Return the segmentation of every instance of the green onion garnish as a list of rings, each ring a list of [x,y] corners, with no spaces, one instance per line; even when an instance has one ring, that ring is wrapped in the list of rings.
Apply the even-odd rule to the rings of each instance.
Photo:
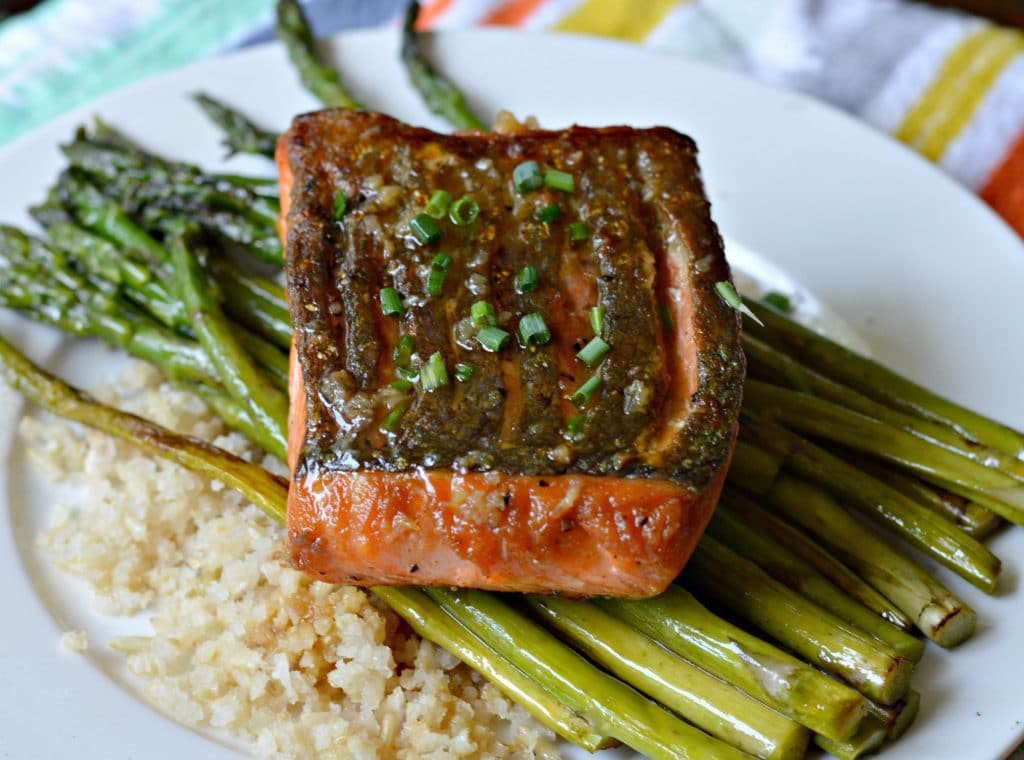
[[[793,309],[791,299],[785,294],[775,291],[770,291],[763,296],[761,300],[775,309],[784,313],[790,313]]]
[[[587,240],[589,236],[589,230],[586,224],[582,222],[574,222],[569,225],[569,233],[570,241],[574,243],[581,242]]]
[[[458,226],[470,226],[479,216],[480,208],[478,204],[473,198],[467,196],[459,199],[452,204],[449,210],[449,218],[454,225]]]
[[[583,438],[583,429],[588,420],[587,414],[580,413],[569,420],[567,424],[567,431],[569,440],[573,442],[577,442]]]
[[[429,296],[439,296],[442,292],[446,276],[446,272],[442,270],[432,269],[428,275],[427,292]]]
[[[606,311],[605,307],[601,306],[595,306],[590,309],[589,314],[589,321],[595,335],[600,335],[602,332],[604,319]]]
[[[570,193],[574,192],[575,188],[573,176],[567,172],[555,169],[547,169],[544,173],[544,184],[550,188]]]
[[[580,409],[586,406],[594,395],[602,385],[602,381],[601,377],[597,375],[593,375],[576,390],[569,399]]]
[[[425,391],[433,391],[449,384],[449,380],[447,371],[443,357],[440,352],[435,352],[430,357],[427,363],[421,369],[421,385]]]
[[[497,325],[497,315],[494,306],[487,302],[479,301],[473,304],[471,308],[471,317],[473,324],[479,327],[493,327]]]
[[[399,295],[396,289],[392,287],[387,287],[380,290],[380,300],[383,313],[387,316],[400,316],[405,312]]]
[[[536,218],[540,221],[546,224],[556,221],[562,216],[562,210],[558,204],[549,204],[536,212]]]
[[[658,307],[658,314],[664,330],[671,331],[674,329],[674,324],[671,313],[668,306],[665,304],[660,304]]]
[[[506,331],[493,326],[488,326],[483,328],[478,332],[476,337],[478,341],[485,350],[492,352],[498,352],[509,342],[511,335]]]
[[[752,319],[763,327],[764,326],[760,319],[744,304],[742,299],[733,286],[729,281],[721,281],[716,283],[716,290],[725,302],[731,307],[739,311]]]
[[[514,185],[519,193],[524,194],[538,190],[544,185],[544,178],[540,168],[536,161],[527,161],[521,163],[515,167],[513,174]]]
[[[420,375],[416,370],[406,367],[398,367],[396,370],[396,374],[402,379],[412,383],[418,382]]]
[[[437,190],[431,196],[428,202],[424,208],[424,212],[435,219],[441,219],[447,214],[452,200],[450,194],[443,190]]]
[[[454,373],[456,377],[460,382],[464,382],[473,376],[476,370],[475,365],[460,362],[455,365]]]
[[[516,289],[518,293],[522,293],[533,292],[538,287],[538,276],[536,268],[532,266],[527,266],[522,268],[518,274],[516,284]]]
[[[593,367],[600,363],[611,349],[610,345],[604,341],[601,337],[595,335],[577,354],[577,358],[589,367]]]
[[[339,190],[336,194],[334,200],[334,220],[340,220],[347,210],[348,197],[344,190]]]
[[[401,378],[393,380],[390,384],[390,387],[401,392],[407,392],[413,388],[413,382]]]
[[[431,269],[447,273],[450,269],[453,262],[452,257],[444,253],[438,253],[431,262]]]
[[[382,429],[389,432],[394,431],[403,416],[407,410],[409,405],[409,401],[403,401],[394,407],[385,418],[381,425]]]
[[[434,219],[426,213],[419,213],[409,223],[410,229],[418,241],[422,244],[433,244],[440,240],[442,234],[442,230]]]
[[[396,366],[403,366],[409,364],[414,347],[413,338],[408,335],[403,335],[397,343],[393,351],[393,360]]]
[[[544,345],[551,341],[551,333],[542,315],[538,312],[535,312],[522,317],[519,323],[519,333],[525,345]]]

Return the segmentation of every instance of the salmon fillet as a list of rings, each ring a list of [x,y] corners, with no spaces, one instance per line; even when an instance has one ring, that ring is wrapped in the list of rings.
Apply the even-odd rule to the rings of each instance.
[[[326,581],[364,585],[413,584],[639,598],[659,593],[678,575],[713,513],[735,442],[744,368],[737,315],[715,293],[715,284],[731,277],[700,177],[693,141],[669,129],[589,128],[497,134],[443,135],[368,112],[330,110],[298,116],[278,145],[289,302],[295,329],[291,377],[289,537],[293,562],[307,573]],[[477,217],[463,226],[441,213],[424,235],[421,215],[438,189],[479,206]],[[576,355],[596,334],[610,347],[592,367]],[[506,331],[506,344],[492,351],[483,346],[484,326]],[[526,315],[541,315],[541,335],[526,330]],[[583,399],[577,392],[588,383],[600,387]],[[401,301],[386,309],[384,289]],[[448,381],[434,386],[440,364]]]

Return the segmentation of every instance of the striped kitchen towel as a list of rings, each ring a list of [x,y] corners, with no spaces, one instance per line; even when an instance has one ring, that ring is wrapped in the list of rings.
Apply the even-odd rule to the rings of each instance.
[[[760,79],[807,92],[848,110],[913,147],[980,195],[1024,236],[1024,34],[962,14],[901,0],[425,0],[421,21],[424,28],[496,25],[607,36],[745,71]],[[67,109],[133,79],[270,37],[273,0],[45,0],[36,10],[0,24],[0,144]],[[352,26],[396,21],[404,0],[304,0],[318,34],[324,36]]]
[[[1024,236],[1024,34],[963,14],[899,0],[534,0],[432,0],[425,4],[421,22],[426,28],[495,24],[609,36],[742,69],[761,79],[807,92],[853,113],[919,151],[983,197],[1000,214]]]

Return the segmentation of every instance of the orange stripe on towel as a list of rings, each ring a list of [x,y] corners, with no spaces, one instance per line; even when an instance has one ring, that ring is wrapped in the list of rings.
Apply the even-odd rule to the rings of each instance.
[[[1012,146],[1007,156],[990,177],[981,192],[981,197],[1019,233],[1024,236],[1024,131],[1022,131]]]
[[[424,31],[433,27],[437,22],[452,5],[454,0],[431,0],[422,5],[420,12],[417,18],[416,25],[417,30]]]
[[[545,4],[548,0],[508,0],[490,12],[480,22],[485,25],[496,25],[519,26],[538,9]]]

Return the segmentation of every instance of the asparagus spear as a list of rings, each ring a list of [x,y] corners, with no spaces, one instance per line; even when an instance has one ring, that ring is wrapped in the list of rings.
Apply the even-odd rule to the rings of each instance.
[[[0,375],[6,383],[30,400],[57,415],[103,431],[138,447],[152,455],[174,462],[198,474],[222,482],[241,493],[274,520],[283,524],[286,516],[287,482],[262,468],[201,440],[174,433],[146,420],[101,404],[34,365],[0,336]],[[420,592],[409,589],[377,587],[372,590],[423,636],[445,647],[463,661],[494,681],[500,690],[529,710],[544,724],[565,738],[593,751],[607,745],[607,741],[593,730],[586,720],[568,709],[535,680],[496,655],[468,630],[455,622]]]
[[[976,613],[915,563],[897,550],[843,509],[826,491],[784,474],[779,478],[768,497],[775,509],[816,536],[863,577],[902,609],[928,638],[945,647],[955,646],[973,635],[977,619]]]
[[[417,633],[444,648],[491,681],[506,695],[524,707],[542,723],[564,738],[591,752],[609,746],[612,742],[596,730],[592,723],[581,714],[572,710],[539,683],[473,634],[472,630],[451,617],[421,591],[411,588],[376,587],[373,592],[404,619]]]
[[[42,242],[12,227],[0,226],[0,305],[19,310],[38,320],[79,336],[99,337],[110,345],[161,367],[170,377],[186,381],[219,382],[214,366],[200,346],[184,338],[172,334],[150,321],[117,296],[101,292],[96,285],[73,270],[65,257]]]
[[[887,731],[881,721],[870,714],[860,725],[856,733],[850,738],[844,741],[836,741],[820,735],[815,735],[814,741],[817,746],[841,760],[854,760],[877,751],[885,741]]]
[[[65,253],[86,271],[95,275],[94,281],[120,289],[128,299],[166,326],[173,328],[186,337],[192,337],[190,321],[182,303],[161,281],[153,280],[151,270],[132,259],[130,252],[119,252],[113,244],[72,223],[58,221],[48,228],[49,234]],[[267,330],[276,330],[280,337],[290,336],[287,318],[280,315],[282,309],[270,295],[277,286],[253,277],[242,277],[234,266],[223,261],[221,283],[227,286],[226,301],[237,304],[248,298],[258,313],[265,316],[245,320]],[[288,359],[282,352],[258,336],[241,329],[233,328],[236,338],[268,373],[272,381],[281,389],[287,389]],[[207,374],[216,381],[217,375],[210,362],[206,361]],[[186,353],[197,351],[205,357],[200,347],[191,344]],[[40,284],[50,275],[45,272],[33,282]],[[131,346],[124,346],[133,354]]]
[[[315,42],[312,30],[297,0],[277,0],[277,33],[298,73],[304,86],[326,106],[332,107],[358,109],[363,106],[348,92],[341,82],[338,72],[323,62],[315,49]]]
[[[653,758],[743,758],[745,754],[689,725],[626,685],[595,667],[544,629],[494,596],[481,591],[426,588],[426,593],[446,611],[465,626],[471,628],[488,645],[519,668],[541,674],[540,680],[569,707],[586,716],[598,730]]]
[[[144,205],[154,203],[173,203],[176,199],[197,203],[201,202],[231,212],[269,231],[273,230],[280,209],[277,199],[258,191],[264,188],[265,180],[206,172],[198,166],[178,161],[170,161],[143,149],[102,121],[97,121],[92,135],[80,129],[72,141],[61,148],[73,167],[102,184],[102,190],[135,212]]]
[[[190,231],[184,229],[171,239],[171,252],[177,287],[191,319],[192,325],[200,344],[205,348],[229,394],[239,403],[245,405],[253,421],[266,437],[277,442],[281,449],[286,449],[286,431],[288,412],[288,398],[264,377],[235,337],[231,328],[206,284],[204,275],[189,248]]]
[[[898,654],[881,641],[864,633],[770,577],[755,564],[729,549],[711,536],[705,535],[681,575],[683,582],[700,597],[721,606],[763,631],[806,660],[829,672],[836,674],[870,699],[890,705],[904,696],[908,688],[913,661]]]
[[[744,411],[742,416],[741,435],[763,447],[786,457],[785,466],[802,477],[823,487],[853,507],[885,526],[986,592],[994,591],[1001,566],[1000,560],[979,542],[964,533],[936,514],[849,464],[780,426]]]
[[[655,699],[704,731],[749,754],[772,760],[803,757],[809,738],[807,729],[668,651],[652,640],[592,604],[549,596],[530,595],[525,600],[540,618],[598,664],[633,687]]]
[[[273,158],[275,152],[278,135],[257,126],[242,113],[205,93],[195,93],[193,99],[208,118],[220,128],[223,134],[223,144],[228,150],[229,156],[239,153],[247,153]]]
[[[991,495],[1000,500],[1000,514],[1010,521],[1024,525],[1024,485],[1003,471],[987,467],[973,460],[873,418],[821,399],[754,380],[748,379],[744,389],[744,403],[772,417],[787,427],[798,432],[825,439],[867,454],[881,458],[914,472],[923,479],[942,485],[952,483],[973,492]]]
[[[903,631],[911,630],[914,624],[911,618],[816,542],[806,533],[763,508],[747,497],[728,487],[723,493],[722,499],[726,509],[738,516],[753,528],[772,538],[793,554],[807,562],[826,578],[864,606]]]
[[[811,565],[785,549],[768,535],[761,532],[728,508],[726,498],[719,505],[707,533],[737,554],[751,561],[777,581],[846,622],[884,643],[896,653],[917,663],[924,654],[924,641],[892,625],[847,595],[814,569]],[[752,592],[752,586],[743,585]]]
[[[78,218],[86,227],[131,252],[156,275],[171,277],[170,253],[159,242],[131,220],[117,204],[103,197],[95,187],[72,175],[67,175],[61,185],[67,200]],[[236,295],[243,293],[265,293],[263,297],[247,296],[228,299],[225,305],[232,317],[249,325],[264,328],[266,337],[284,349],[290,346],[291,324],[283,305],[272,301],[270,295],[274,287],[261,278],[250,275],[236,268],[228,270],[221,271],[230,271],[230,285],[237,286]],[[165,288],[156,289],[154,285],[149,291],[155,300],[162,296],[164,310],[172,309],[176,326],[188,328],[188,318]]]
[[[631,625],[704,670],[734,685],[758,700],[814,731],[839,741],[851,737],[868,709],[867,700],[854,690],[832,679],[806,664],[715,616],[697,602],[691,594],[675,585],[659,596],[643,600],[598,599],[593,601],[617,618]]]
[[[771,487],[781,468],[783,458],[762,448],[756,447],[745,441],[737,441],[728,475],[729,482],[737,486],[754,493],[764,493]]]
[[[885,727],[887,740],[894,741],[902,737],[919,714],[921,698],[920,693],[911,688],[903,699],[891,706],[883,706],[873,702],[869,707],[869,715],[881,721]]]
[[[974,538],[982,541],[1004,524],[1003,520],[993,512],[968,499],[885,466],[870,458],[862,456],[850,459],[859,467],[872,476],[945,517]]]
[[[1001,471],[1019,481],[1024,481],[1024,462],[1007,453],[967,439],[952,428],[940,423],[893,409],[807,367],[781,351],[748,334],[743,335],[743,345],[750,374],[778,385],[788,385],[799,391],[829,400],[848,410],[860,413],[966,457],[981,465]]]
[[[174,433],[139,417],[101,404],[34,365],[7,341],[0,336],[0,375],[7,384],[30,400],[54,414],[102,431],[135,445],[152,455],[175,462],[203,476],[220,481],[242,493],[277,522],[284,522],[287,485],[285,480],[204,441]]]
[[[867,358],[863,357],[804,327],[767,306],[752,301],[749,305],[766,327],[746,326],[750,332],[764,341],[782,348],[805,364],[885,404],[918,416],[952,426],[963,436],[1024,459],[1024,434],[975,412],[969,410],[918,385],[910,380]]]
[[[408,5],[404,20],[401,50],[401,57],[414,87],[420,94],[431,111],[445,119],[456,129],[463,130],[487,131],[489,127],[469,109],[463,94],[456,86],[442,75],[427,61],[422,49],[421,38],[415,27],[420,9],[420,3],[414,0]]]

